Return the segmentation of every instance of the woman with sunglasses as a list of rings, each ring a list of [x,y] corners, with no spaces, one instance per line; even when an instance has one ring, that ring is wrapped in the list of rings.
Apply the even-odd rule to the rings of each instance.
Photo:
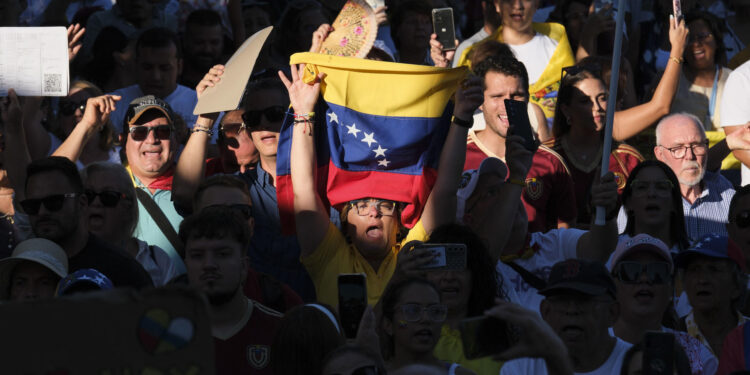
[[[137,260],[151,277],[154,285],[158,287],[166,284],[179,274],[174,262],[164,250],[157,246],[149,244],[132,236],[138,221],[139,213],[135,189],[130,176],[122,165],[109,162],[95,162],[88,165],[83,171],[82,175],[84,183],[85,193],[88,199],[89,231],[109,243],[123,249]]]
[[[435,285],[423,279],[415,278],[409,278],[397,282],[389,286],[383,296],[382,303],[382,317],[380,323],[380,327],[384,335],[381,339],[386,366],[388,371],[393,371],[408,365],[417,363],[442,368],[448,375],[459,374],[474,374],[469,370],[464,368],[455,363],[448,363],[438,360],[433,353],[435,347],[440,337],[441,326],[448,316],[448,307],[441,303],[441,295]]]
[[[714,374],[718,365],[718,361],[705,346],[685,332],[676,331],[662,326],[662,320],[670,305],[673,293],[673,278],[674,265],[670,251],[665,243],[647,234],[639,234],[620,242],[613,255],[610,270],[617,287],[617,300],[620,306],[620,314],[612,329],[615,336],[633,344],[641,342],[646,331],[657,331],[672,332],[687,354],[693,374]]]
[[[120,163],[119,147],[115,145],[116,141],[114,128],[109,120],[109,116],[103,117],[105,111],[91,112],[93,108],[89,109],[90,113],[86,117],[87,103],[89,99],[103,97],[103,93],[100,89],[88,81],[74,81],[68,96],[60,100],[58,109],[57,126],[53,131],[50,150],[56,155],[68,157],[76,163],[79,169],[93,162],[100,161],[107,161]]]

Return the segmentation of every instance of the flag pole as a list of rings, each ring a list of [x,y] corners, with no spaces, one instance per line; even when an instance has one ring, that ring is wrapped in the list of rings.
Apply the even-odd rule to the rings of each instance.
[[[601,176],[604,176],[609,170],[609,163],[612,144],[612,130],[617,99],[617,92],[618,88],[622,46],[623,30],[625,11],[625,0],[619,0],[617,11],[615,36],[613,56],[612,59],[609,92],[607,103],[606,120],[604,142],[602,152]],[[603,226],[606,222],[606,209],[602,206],[596,206],[596,212],[595,225]]]

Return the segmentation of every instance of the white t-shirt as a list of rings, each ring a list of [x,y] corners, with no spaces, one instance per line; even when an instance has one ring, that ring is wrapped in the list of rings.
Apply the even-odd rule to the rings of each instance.
[[[546,281],[553,265],[558,262],[568,259],[576,258],[576,250],[578,241],[585,231],[574,229],[555,229],[544,233],[537,232],[531,234],[530,244],[533,248],[538,247],[534,255],[526,259],[516,259],[515,263]],[[524,281],[520,274],[503,262],[498,262],[496,269],[502,281],[502,287],[503,291],[510,301],[535,311],[539,312],[539,306],[544,297],[534,288]]]
[[[542,34],[537,33],[529,42],[519,45],[512,45],[508,44],[518,60],[524,64],[527,70],[529,79],[529,85],[533,84],[540,78],[553,54],[557,46],[558,42],[551,38]]]
[[[523,375],[528,374],[539,375],[548,374],[547,368],[544,360],[540,358],[522,358],[506,362],[501,369],[500,375]],[[632,345],[616,337],[616,343],[611,354],[605,363],[594,371],[584,373],[574,372],[578,375],[606,375],[619,374],[621,370],[623,359],[627,351]]]
[[[730,74],[726,82],[721,100],[720,114],[722,127],[729,126],[742,125],[750,121],[750,100],[748,100],[747,89],[750,85],[750,60],[741,65]],[[743,186],[750,183],[750,169],[743,164],[741,170]]]

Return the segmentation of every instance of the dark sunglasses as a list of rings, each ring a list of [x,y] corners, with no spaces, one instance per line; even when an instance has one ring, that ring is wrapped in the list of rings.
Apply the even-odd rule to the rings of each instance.
[[[209,207],[229,207],[239,212],[243,215],[245,219],[249,219],[254,217],[251,206],[247,204],[229,204],[225,205],[221,204],[215,204],[217,205],[212,205]]]
[[[732,221],[735,224],[740,228],[747,228],[750,224],[750,211],[744,211],[737,214]]]
[[[261,120],[261,115],[264,115],[267,120],[273,123],[281,121],[284,117],[285,113],[285,108],[281,106],[272,106],[259,110],[248,110],[243,113],[242,118],[243,122],[247,127],[251,127],[258,126]]]
[[[71,101],[65,100],[59,102],[59,110],[62,115],[69,116],[74,114],[77,109],[84,113],[86,105],[86,100],[80,101]]]
[[[126,199],[126,195],[123,193],[112,191],[105,190],[97,193],[92,190],[86,190],[85,193],[88,199],[89,204],[93,203],[94,200],[97,196],[104,207],[115,207],[121,199]]]
[[[382,375],[386,373],[380,371],[378,367],[374,365],[370,365],[368,366],[363,366],[356,369],[351,372],[351,375]],[[337,373],[332,375],[343,375]]]
[[[59,211],[63,206],[65,199],[74,198],[79,194],[73,193],[68,193],[66,194],[57,194],[48,196],[43,198],[33,199],[25,199],[19,203],[25,212],[30,215],[38,215],[42,203],[47,210],[53,212]]]
[[[130,126],[129,131],[131,138],[135,141],[142,141],[147,138],[150,131],[153,131],[155,139],[162,140],[166,140],[170,138],[172,131],[172,127],[169,125],[164,125],[150,126],[139,125],[135,126]]]
[[[652,262],[645,265],[638,262],[628,261],[623,261],[618,264],[615,270],[614,275],[622,282],[626,284],[639,284],[641,275],[645,272],[647,277],[648,284],[667,284],[671,278],[669,267],[669,264],[665,262]]]

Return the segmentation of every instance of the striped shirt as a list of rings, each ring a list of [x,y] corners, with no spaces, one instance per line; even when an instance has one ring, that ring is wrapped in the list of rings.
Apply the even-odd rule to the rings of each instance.
[[[692,204],[683,197],[682,202],[686,228],[687,233],[690,239],[696,239],[705,234],[712,233],[728,236],[726,225],[728,222],[728,213],[731,200],[735,193],[732,184],[725,178],[717,173],[706,171],[705,175],[702,182],[703,188],[702,193]]]

